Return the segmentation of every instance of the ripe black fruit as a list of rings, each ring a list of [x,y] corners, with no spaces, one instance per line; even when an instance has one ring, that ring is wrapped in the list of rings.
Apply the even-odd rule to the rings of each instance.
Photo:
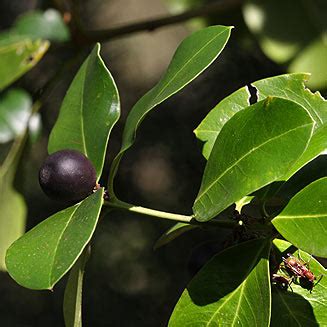
[[[96,171],[90,160],[81,153],[74,150],[61,150],[48,156],[39,171],[39,183],[44,192],[51,198],[61,201],[65,201],[78,202],[91,194],[96,184]]]

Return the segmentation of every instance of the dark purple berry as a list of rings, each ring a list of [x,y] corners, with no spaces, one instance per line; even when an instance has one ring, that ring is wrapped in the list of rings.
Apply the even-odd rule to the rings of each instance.
[[[48,156],[41,167],[39,173],[39,182],[42,189],[50,198],[61,201],[77,202],[83,199],[92,193],[93,190],[96,185],[96,172],[94,167],[90,160],[81,153],[75,150],[61,150]]]

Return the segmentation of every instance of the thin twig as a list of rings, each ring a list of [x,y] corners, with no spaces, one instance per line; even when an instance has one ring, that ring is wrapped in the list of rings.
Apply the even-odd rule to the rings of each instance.
[[[109,29],[104,30],[90,31],[84,31],[83,33],[88,42],[101,42],[110,40],[124,35],[129,34],[145,31],[152,31],[161,27],[181,23],[196,17],[204,17],[215,13],[224,12],[239,6],[243,3],[243,0],[226,0],[224,1],[219,1],[207,4],[202,6],[198,8],[191,9],[180,14],[160,17],[159,18],[142,21],[126,25],[114,27]]]

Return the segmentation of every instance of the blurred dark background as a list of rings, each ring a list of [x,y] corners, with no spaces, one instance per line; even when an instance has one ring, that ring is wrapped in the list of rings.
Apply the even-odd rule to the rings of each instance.
[[[114,77],[119,89],[122,105],[121,119],[112,134],[108,149],[107,168],[119,148],[123,124],[129,109],[161,76],[181,40],[199,27],[214,24],[235,25],[230,41],[218,60],[204,73],[181,92],[157,108],[144,120],[138,133],[135,145],[128,151],[121,164],[116,181],[116,187],[119,197],[127,202],[166,211],[189,214],[200,184],[205,162],[201,154],[201,145],[192,132],[209,111],[223,98],[237,89],[258,79],[287,72],[287,63],[277,63],[266,56],[256,37],[250,31],[243,17],[244,1],[236,1],[234,5],[205,17],[148,31],[122,36],[103,42],[101,54]],[[83,300],[83,314],[84,326],[166,326],[176,301],[192,276],[212,255],[222,249],[230,237],[230,232],[223,230],[193,230],[157,250],[153,249],[155,241],[174,223],[115,210],[103,215],[92,242],[92,254],[86,269]],[[46,150],[48,136],[55,121],[64,95],[73,77],[92,45],[82,41],[72,25],[73,41],[67,44],[52,44],[49,51],[38,65],[14,84],[30,92],[35,99],[47,92],[41,111],[43,127],[41,136],[35,144],[29,143],[24,152],[15,182],[17,188],[25,197],[28,207],[27,230],[43,219],[67,205],[50,201],[41,191],[38,184],[38,169],[47,154]],[[31,291],[18,286],[6,273],[0,272],[0,325],[6,327],[63,326],[62,304],[65,279],[55,286],[54,292]],[[79,21],[85,30],[97,30],[153,18],[207,5],[211,1],[115,0],[78,2]],[[18,16],[30,10],[53,8],[65,13],[67,1],[0,0],[0,29],[9,29]],[[107,169],[102,178],[105,185],[108,173]],[[324,92],[325,85],[319,88]]]

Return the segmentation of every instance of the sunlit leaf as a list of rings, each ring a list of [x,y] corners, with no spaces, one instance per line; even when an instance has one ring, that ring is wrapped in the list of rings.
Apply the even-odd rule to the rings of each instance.
[[[281,179],[304,151],[310,139],[313,128],[313,121],[304,109],[294,102],[278,98],[269,97],[265,100],[259,102],[236,114],[225,124],[220,133],[213,148],[207,163],[199,192],[193,207],[196,220],[205,221],[209,220],[233,203],[239,200],[243,197],[272,182]]]
[[[253,240],[230,248],[220,253],[208,262],[192,280],[184,291],[175,307],[169,322],[169,327],[198,326],[250,326],[269,326],[270,316],[270,292],[269,259],[270,242],[266,240]]]
[[[95,166],[98,179],[102,171],[108,141],[111,130],[118,119],[120,114],[120,107],[118,91],[111,75],[104,64],[100,56],[100,46],[98,43],[80,69],[74,79],[64,99],[58,119],[50,135],[48,147],[49,153],[64,149],[74,149],[86,155],[92,162]]]
[[[293,72],[304,71],[310,72],[312,75],[308,82],[308,86],[314,89],[327,88],[327,34],[324,36],[317,40],[315,40],[304,49],[300,53],[292,62],[289,67],[289,71]]]
[[[287,179],[308,162],[327,149],[327,133],[326,129],[327,115],[327,101],[318,93],[313,93],[309,90],[305,88],[304,83],[308,77],[306,74],[288,74],[261,80],[251,84],[257,88],[259,100],[263,100],[268,96],[275,96],[291,100],[303,106],[309,113],[316,123],[314,132],[307,149],[286,175],[284,179]],[[224,124],[236,113],[242,110],[248,106],[248,100],[249,96],[246,88],[241,88],[223,100],[208,114],[195,131],[196,136],[201,140],[205,142],[203,150],[203,155],[208,159],[214,143]]]
[[[289,241],[298,247],[310,253],[311,254],[323,257],[327,257],[327,241],[326,237],[327,229],[327,201],[326,197],[327,191],[327,177],[324,177],[310,184],[294,196],[280,214],[271,221],[275,227],[285,239]]]
[[[11,245],[7,252],[6,259],[6,265],[9,273],[17,283],[27,288],[36,289],[52,289],[53,287],[74,264],[83,250],[90,240],[97,224],[98,219],[103,201],[103,188],[77,204],[61,211],[48,218],[36,226]]]
[[[271,327],[277,327],[284,326],[297,327],[301,326],[310,327],[324,326],[327,325],[327,310],[326,312],[327,301],[326,296],[327,280],[324,276],[317,285],[315,285],[311,293],[295,283],[291,284],[292,289],[285,290],[281,290],[274,286],[272,288],[272,310]],[[292,254],[296,257],[300,256],[301,259],[309,263],[309,268],[315,275],[317,279],[326,275],[326,271],[321,264],[307,253],[303,251],[297,251]],[[282,253],[285,247],[291,247],[290,243],[280,240],[274,240],[274,243]]]

